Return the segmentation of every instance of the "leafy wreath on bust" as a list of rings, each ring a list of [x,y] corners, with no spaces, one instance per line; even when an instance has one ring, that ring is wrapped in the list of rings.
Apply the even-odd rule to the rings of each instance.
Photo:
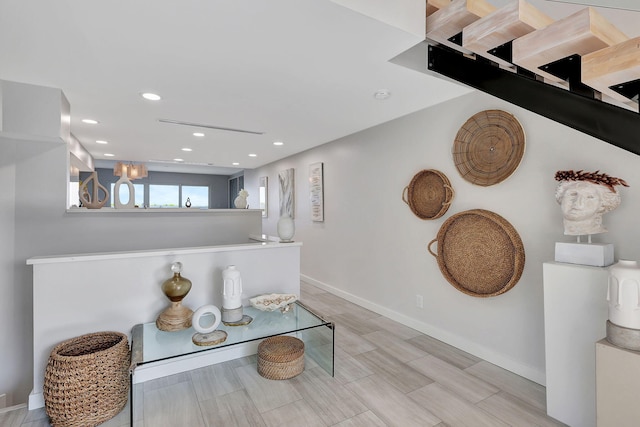
[[[629,187],[626,181],[620,178],[610,176],[605,173],[598,173],[601,171],[598,170],[594,172],[586,172],[582,170],[577,171],[569,170],[557,171],[555,175],[555,181],[587,181],[596,184],[603,185],[610,189],[612,192],[616,192],[614,186],[621,185],[625,187]]]

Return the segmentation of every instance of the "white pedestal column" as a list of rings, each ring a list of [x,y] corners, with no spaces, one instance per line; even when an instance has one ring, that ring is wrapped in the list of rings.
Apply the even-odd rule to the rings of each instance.
[[[608,307],[606,298],[608,277],[608,268],[548,262],[543,264],[546,379],[547,414],[552,417],[572,427],[596,427],[596,398],[595,343],[606,336],[606,322],[608,315]]]

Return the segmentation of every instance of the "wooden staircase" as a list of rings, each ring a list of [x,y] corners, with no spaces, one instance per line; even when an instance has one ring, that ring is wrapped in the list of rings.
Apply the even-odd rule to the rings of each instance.
[[[426,37],[428,44],[428,69],[471,86],[631,152],[640,155],[640,119],[639,108],[640,86],[640,37],[630,38],[591,7],[586,7],[566,17],[555,21],[524,0],[513,0],[504,7],[496,8],[486,0],[426,0]]]

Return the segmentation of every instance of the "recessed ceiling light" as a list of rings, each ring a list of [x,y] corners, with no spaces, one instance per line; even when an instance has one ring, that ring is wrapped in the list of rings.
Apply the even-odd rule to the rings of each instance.
[[[97,120],[91,119],[82,119],[82,122],[88,124],[98,124],[99,122]]]
[[[114,157],[115,155],[111,153],[105,153],[104,156],[107,157]]]
[[[204,133],[196,132],[192,134],[194,135],[192,136],[200,137],[204,137],[205,135]]]
[[[389,90],[383,89],[377,90],[379,91],[374,92],[374,98],[378,100],[385,100],[389,98],[391,94]]]
[[[102,140],[96,140],[96,143],[99,144],[108,144],[108,141]]]
[[[187,147],[181,149],[183,150],[181,151],[190,152],[193,150],[190,148],[185,148]]]
[[[241,163],[235,162],[233,162],[232,164],[233,166],[237,166]]]
[[[146,99],[149,100],[153,101],[157,101],[162,99],[161,96],[158,95],[153,93],[142,93],[141,96]]]
[[[272,143],[274,144],[272,145],[281,146],[285,144],[281,141],[276,141]]]
[[[257,154],[252,153],[247,156],[251,157],[257,157]]]
[[[183,162],[184,160],[185,159],[177,158],[172,159],[177,162]]]

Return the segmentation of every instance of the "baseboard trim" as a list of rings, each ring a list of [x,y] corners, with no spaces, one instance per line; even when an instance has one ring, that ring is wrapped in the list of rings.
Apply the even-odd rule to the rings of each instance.
[[[526,364],[514,360],[500,353],[460,336],[441,329],[426,323],[389,309],[380,305],[327,284],[301,273],[301,280],[342,298],[400,323],[469,353],[484,360],[539,384],[544,386],[546,382],[545,372]]]

